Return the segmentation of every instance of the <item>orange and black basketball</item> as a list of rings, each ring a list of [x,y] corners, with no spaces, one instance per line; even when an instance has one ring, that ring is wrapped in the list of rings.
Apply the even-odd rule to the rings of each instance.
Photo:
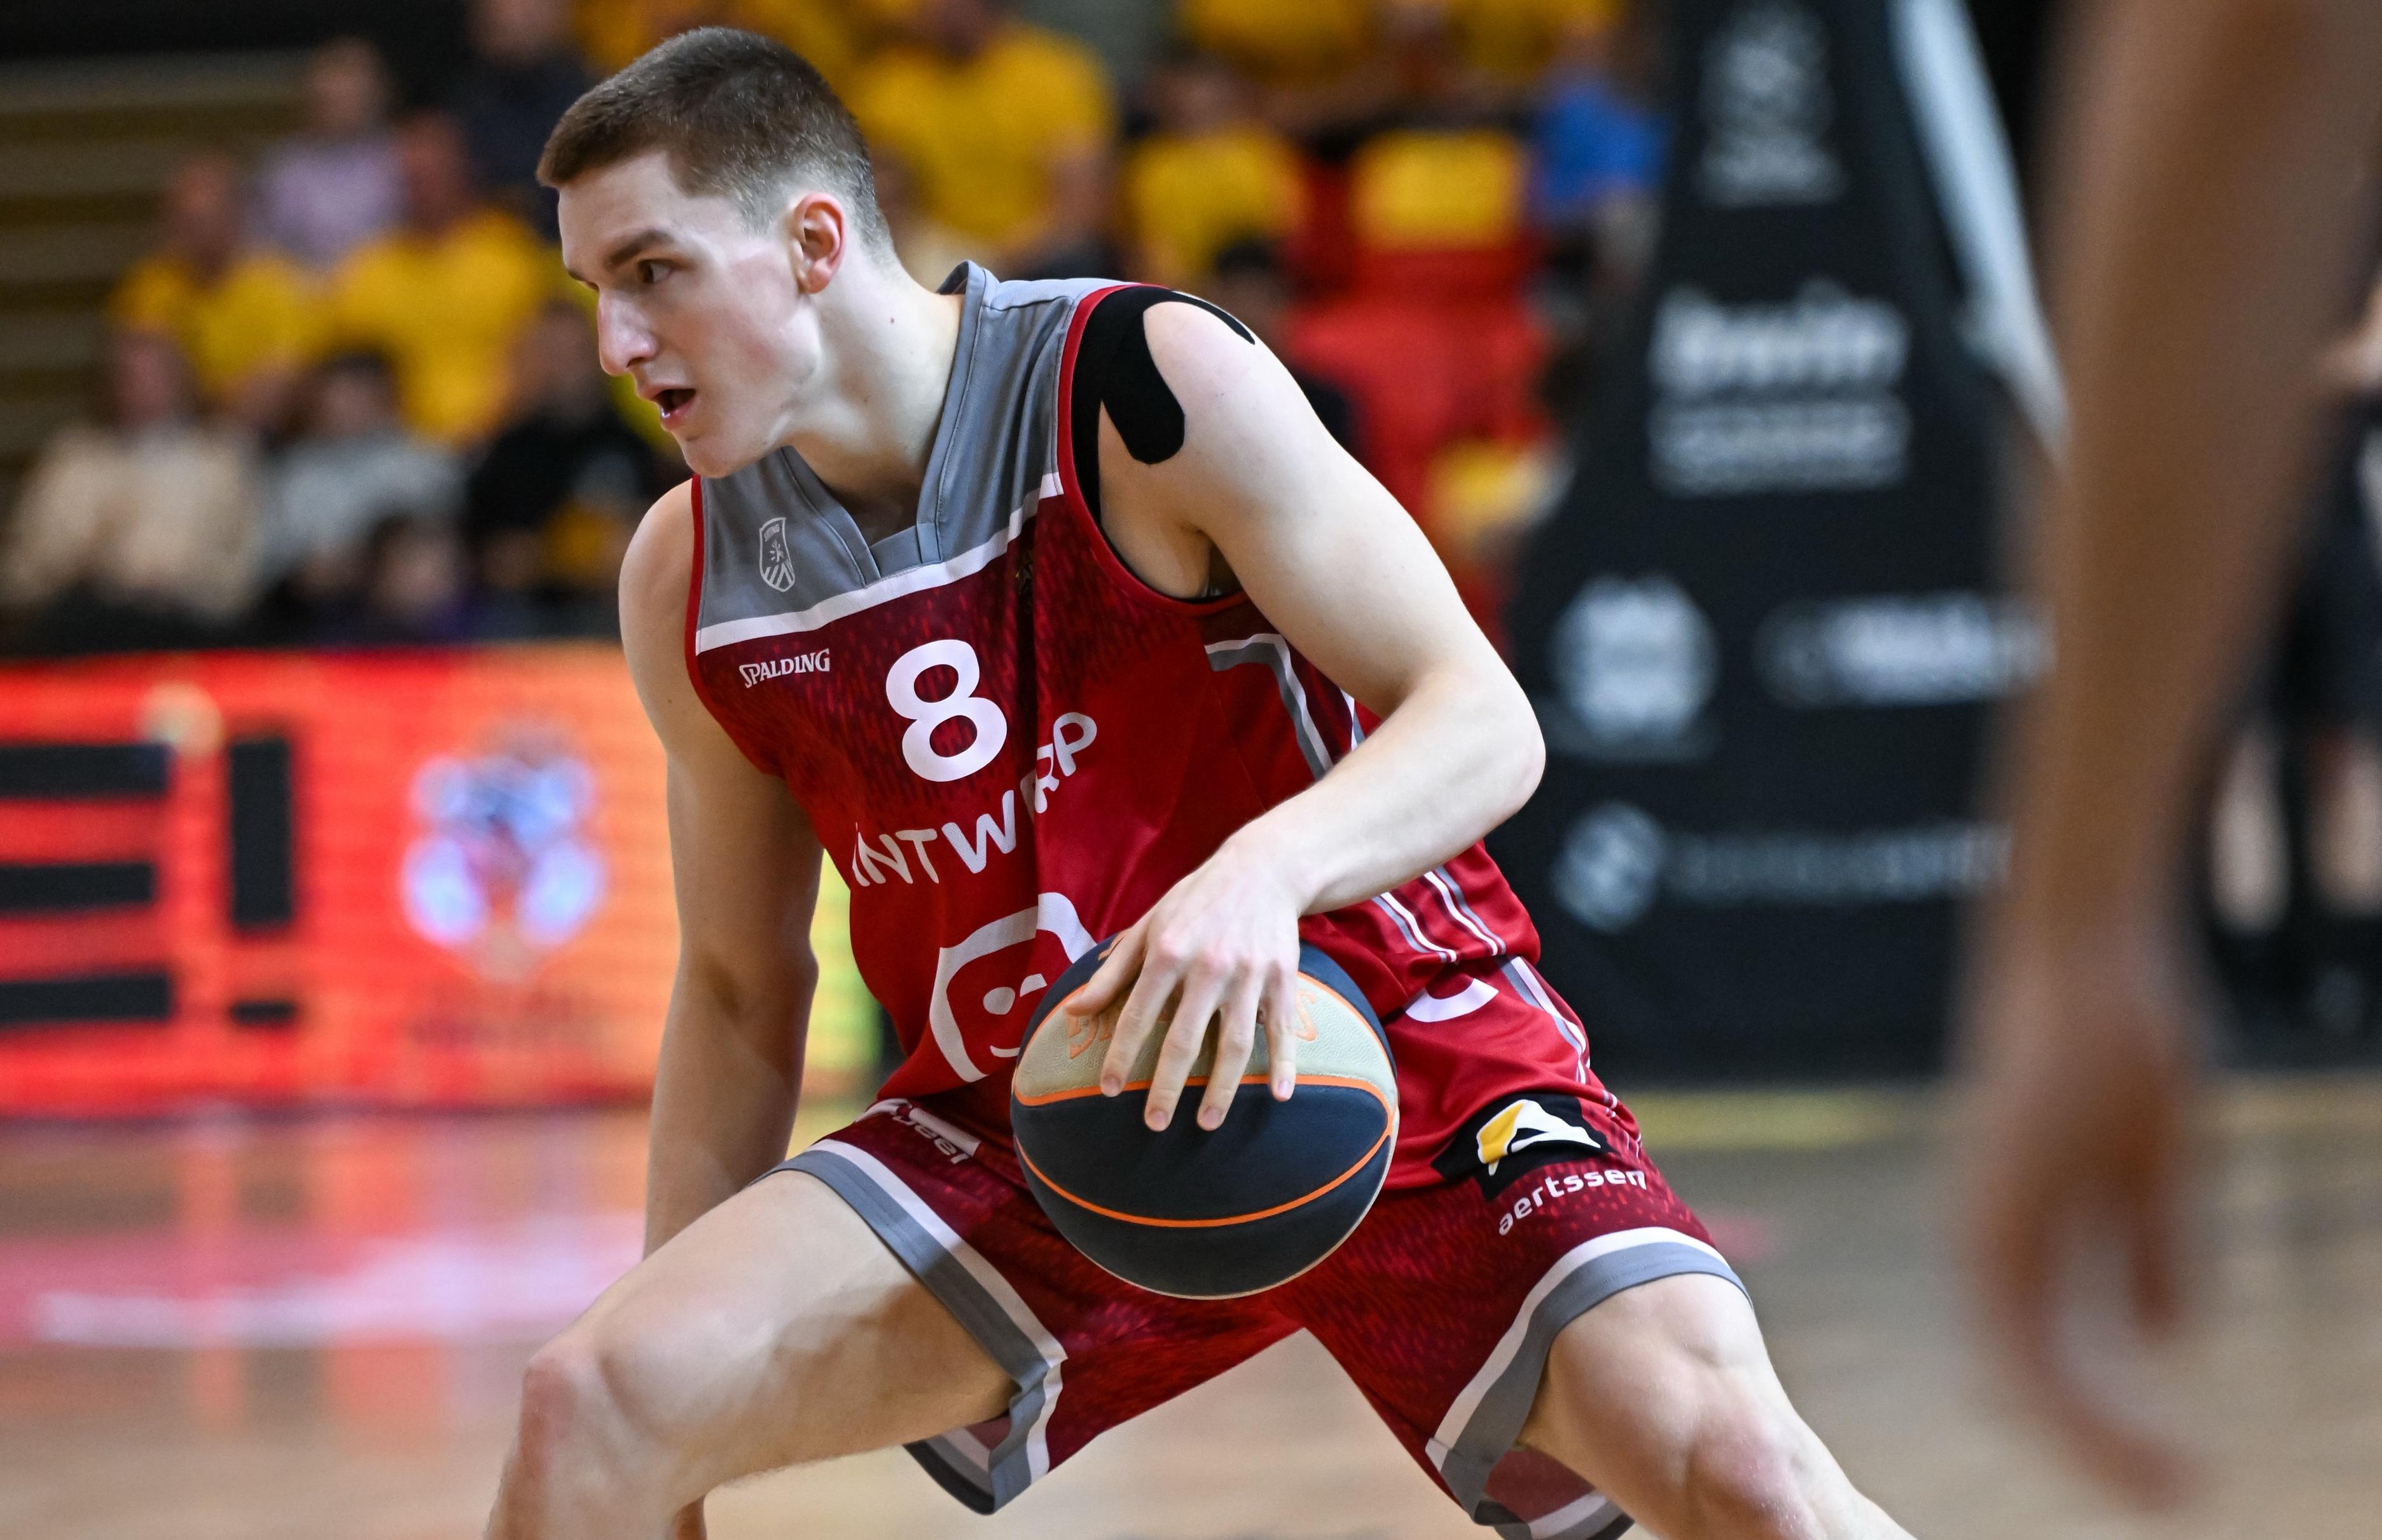
[[[1369,1210],[1388,1174],[1397,1127],[1396,1086],[1385,1034],[1361,993],[1336,963],[1312,946],[1302,946],[1296,987],[1296,1082],[1292,1097],[1277,1103],[1269,1090],[1270,1053],[1262,1031],[1221,1127],[1201,1130],[1194,1114],[1209,1078],[1213,1042],[1202,1051],[1169,1128],[1154,1132],[1144,1124],[1145,1100],[1165,1030],[1152,1031],[1119,1096],[1102,1096],[1097,1083],[1123,1001],[1092,1016],[1078,1016],[1056,1008],[1090,979],[1107,948],[1088,950],[1047,991],[1025,1038],[1013,1083],[1012,1116],[1015,1145],[1031,1190],[1060,1232],[1100,1267],[1141,1287],[1184,1298],[1225,1298],[1271,1288],[1314,1266],[1345,1239]]]

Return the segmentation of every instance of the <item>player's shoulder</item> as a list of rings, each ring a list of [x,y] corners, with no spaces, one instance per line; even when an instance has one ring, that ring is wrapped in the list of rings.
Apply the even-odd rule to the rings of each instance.
[[[1179,394],[1201,381],[1222,385],[1249,379],[1268,355],[1246,326],[1223,310],[1195,295],[1170,290],[1156,290],[1142,314],[1143,334],[1152,360]]]
[[[670,634],[682,623],[694,567],[696,483],[691,478],[663,493],[643,517],[625,551],[620,568],[620,596],[624,638],[638,634]]]
[[[1138,304],[1138,323],[1122,353],[1128,356],[1136,346],[1148,359],[1153,388],[1162,389],[1189,428],[1180,446],[1188,452],[1170,458],[1162,469],[1181,477],[1210,461],[1236,462],[1259,444],[1303,442],[1313,413],[1282,362],[1240,321],[1198,296],[1155,290]]]
[[[1079,360],[1093,361],[1103,376],[1103,388],[1134,380],[1156,388],[1160,382],[1148,378],[1148,368],[1155,362],[1167,384],[1176,381],[1170,361],[1189,371],[1246,369],[1264,351],[1243,323],[1209,301],[1195,294],[1158,285],[1136,283],[1101,283],[1090,286],[1081,297],[1091,308],[1084,326]]]

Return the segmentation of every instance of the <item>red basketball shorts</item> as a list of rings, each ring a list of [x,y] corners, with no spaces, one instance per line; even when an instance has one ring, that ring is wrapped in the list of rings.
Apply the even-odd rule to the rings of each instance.
[[[1440,1184],[1385,1192],[1350,1238],[1322,1263],[1280,1287],[1243,1299],[1190,1301],[1144,1291],[1102,1271],[1057,1234],[1025,1186],[1013,1152],[907,1101],[887,1102],[780,1166],[814,1175],[845,1199],[1017,1384],[1006,1416],[909,1447],[947,1490],[981,1512],[998,1509],[1101,1433],[1223,1372],[1294,1331],[1308,1329],[1351,1376],[1408,1451],[1470,1515],[1511,1540],[1602,1540],[1629,1527],[1627,1515],[1551,1459],[1516,1447],[1554,1336],[1569,1322],[1615,1293],[1663,1276],[1701,1273],[1737,1281],[1704,1229],[1651,1164],[1627,1111],[1605,1099],[1534,1092],[1481,1108],[1458,1139],[1479,1159]]]

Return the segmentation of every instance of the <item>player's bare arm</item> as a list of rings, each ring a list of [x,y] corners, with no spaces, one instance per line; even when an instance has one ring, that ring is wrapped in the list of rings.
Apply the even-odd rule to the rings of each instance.
[[[1251,1052],[1261,999],[1277,1096],[1288,1095],[1293,1062],[1286,989],[1296,962],[1296,918],[1359,901],[1403,882],[1479,839],[1525,802],[1543,768],[1543,746],[1527,697],[1462,604],[1445,570],[1411,518],[1326,432],[1286,369],[1264,348],[1194,304],[1154,305],[1142,317],[1152,359],[1183,407],[1183,449],[1155,464],[1136,460],[1104,416],[1100,462],[1107,532],[1128,564],[1151,585],[1184,598],[1199,593],[1218,556],[1285,639],[1381,720],[1380,727],[1317,784],[1252,821],[1127,931],[1074,1008],[1098,1011],[1130,986],[1103,1075],[1113,1093],[1157,1019],[1176,1002],[1147,1107],[1152,1127],[1166,1126],[1213,1017],[1219,1055],[1198,1114],[1202,1127],[1217,1127]]]
[[[638,694],[667,756],[668,818],[681,940],[680,959],[661,1048],[652,1109],[645,1249],[649,1252],[784,1156],[795,1108],[815,965],[807,937],[821,862],[817,840],[783,782],[755,768],[696,698],[683,661],[683,628],[692,541],[692,491],[683,485],[664,496],[645,518],[624,560],[621,586],[622,640]]]
[[[2072,453],[2048,514],[2039,555],[2058,659],[2027,721],[2014,778],[2015,872],[1979,970],[1974,1018],[1979,1127],[1970,1133],[1968,1237],[1996,1356],[2094,1471],[2144,1498],[2172,1492],[2178,1462],[2086,1378],[2064,1324],[2088,1250],[2107,1250],[2125,1271],[2122,1324],[2159,1330],[2177,1315],[2179,1226],[2192,1044],[2180,867],[2207,746],[2277,589],[2294,525],[2279,507],[2307,450],[2322,338],[2346,309],[2358,216],[2355,170],[2369,153],[2382,74],[2382,12],[2364,0],[2130,0],[2099,7],[2072,81],[2053,274],[2074,402]]]

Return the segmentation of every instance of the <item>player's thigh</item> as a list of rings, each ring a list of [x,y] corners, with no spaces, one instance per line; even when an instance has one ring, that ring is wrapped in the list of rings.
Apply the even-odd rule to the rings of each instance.
[[[1734,1284],[1708,1275],[1660,1278],[1616,1294],[1574,1320],[1557,1336],[1520,1441],[1558,1459],[1651,1529],[1679,1540],[1705,1534],[1876,1533],[1874,1509],[1852,1491],[1835,1461],[1794,1410],[1770,1362],[1751,1306]]]
[[[1001,1415],[1013,1387],[1008,1377],[843,1201],[808,1174],[783,1171],[759,1181],[707,1213],[620,1279],[539,1356],[569,1381],[596,1387],[620,1434],[665,1453],[681,1484],[694,1492],[755,1471],[905,1443]]]

